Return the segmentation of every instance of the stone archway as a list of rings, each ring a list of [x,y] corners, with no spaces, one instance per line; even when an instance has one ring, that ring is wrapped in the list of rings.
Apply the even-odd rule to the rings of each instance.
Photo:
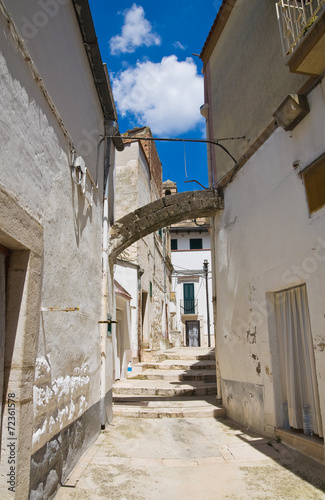
[[[214,216],[219,210],[223,209],[223,201],[216,189],[204,189],[206,190],[184,192],[172,195],[168,195],[162,198],[140,208],[118,220],[111,228],[111,247],[110,257],[113,262],[121,252],[133,243],[156,230],[184,220],[202,217]]]

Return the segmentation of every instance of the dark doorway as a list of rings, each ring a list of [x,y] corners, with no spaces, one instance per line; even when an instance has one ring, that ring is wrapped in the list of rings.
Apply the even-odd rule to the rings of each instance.
[[[186,321],[186,345],[189,347],[200,347],[200,322],[198,321]]]
[[[144,348],[148,348],[149,346],[149,341],[148,320],[149,322],[148,313],[148,292],[142,290],[142,297],[141,301],[142,305],[141,314],[141,335],[140,344]]]

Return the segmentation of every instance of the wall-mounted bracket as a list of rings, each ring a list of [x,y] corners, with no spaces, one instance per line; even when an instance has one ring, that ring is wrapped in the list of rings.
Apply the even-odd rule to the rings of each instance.
[[[99,324],[107,324],[107,336],[110,336],[112,334],[111,325],[114,324],[118,323],[118,321],[114,320],[112,320],[112,317],[109,313],[107,316],[107,320],[98,321]]]

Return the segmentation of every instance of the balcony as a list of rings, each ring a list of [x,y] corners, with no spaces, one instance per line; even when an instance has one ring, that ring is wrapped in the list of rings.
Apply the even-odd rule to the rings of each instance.
[[[186,299],[180,301],[181,313],[183,315],[197,315],[198,313],[198,301],[193,299]]]
[[[284,55],[287,56],[287,64],[291,72],[317,76],[323,74],[325,70],[325,0],[277,0],[276,5],[278,21]]]

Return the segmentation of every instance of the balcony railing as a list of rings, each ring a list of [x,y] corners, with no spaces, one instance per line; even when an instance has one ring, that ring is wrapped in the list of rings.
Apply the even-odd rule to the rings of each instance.
[[[180,304],[181,308],[181,314],[198,314],[198,301],[193,299],[184,299],[186,300],[181,300]]]
[[[284,55],[288,55],[293,52],[295,47],[311,27],[318,17],[323,11],[325,7],[325,0],[277,0],[276,3],[277,14],[282,44]]]

